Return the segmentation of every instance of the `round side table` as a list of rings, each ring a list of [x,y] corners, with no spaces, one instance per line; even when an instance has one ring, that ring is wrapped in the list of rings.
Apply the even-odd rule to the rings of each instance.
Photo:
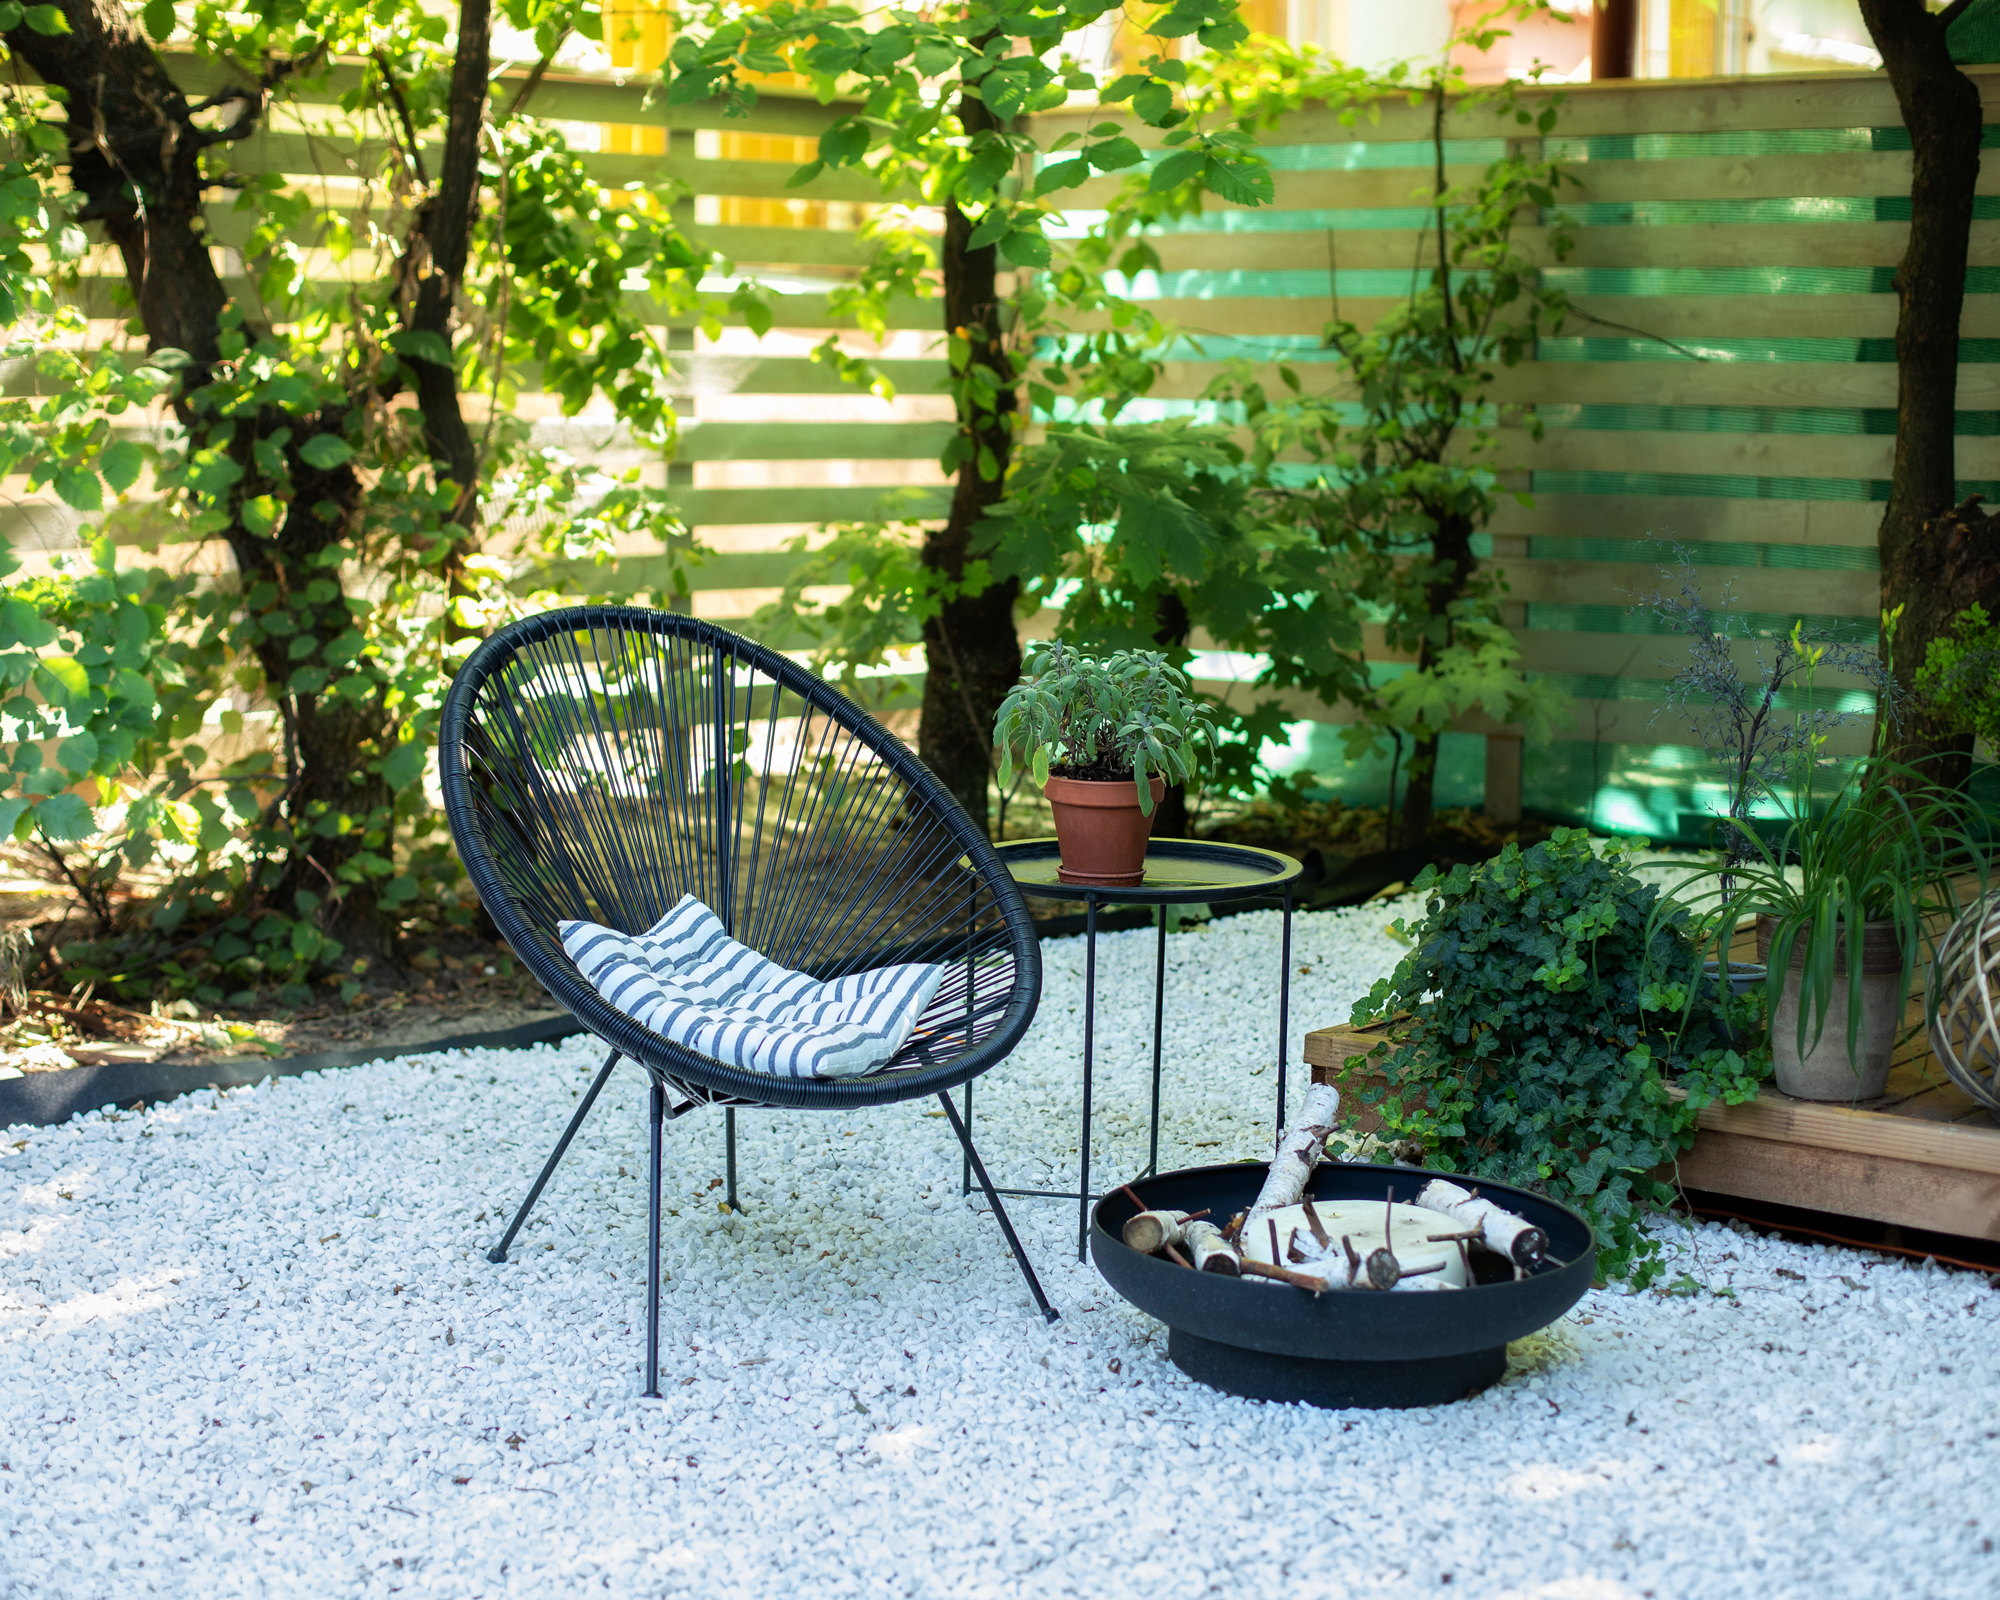
[[[1179,903],[1219,904],[1262,899],[1281,900],[1284,912],[1278,1028],[1276,1121],[1281,1132],[1285,1114],[1292,904],[1293,890],[1304,869],[1298,861],[1278,853],[1250,847],[1186,839],[1154,839],[1149,843],[1143,881],[1137,886],[1105,887],[1065,883],[1058,876],[1059,852],[1055,839],[1004,841],[994,847],[1025,897],[1036,899],[1085,902],[1086,974],[1082,1061],[1082,1114],[1078,1191],[1002,1189],[1000,1195],[1075,1198],[1078,1202],[1078,1260],[1085,1259],[1088,1226],[1091,1124],[1094,1056],[1095,954],[1098,910],[1105,905],[1153,905],[1159,907],[1152,1070],[1149,1160],[1143,1177],[1157,1171],[1159,1137],[1165,966],[1168,906]],[[967,1083],[965,1116],[971,1129],[971,1085]]]

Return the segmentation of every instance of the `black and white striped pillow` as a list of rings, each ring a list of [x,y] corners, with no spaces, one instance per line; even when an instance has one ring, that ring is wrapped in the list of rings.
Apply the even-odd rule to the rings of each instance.
[[[943,979],[942,966],[907,964],[871,970],[824,982],[782,967],[731,938],[711,911],[693,896],[687,896],[648,932],[634,937],[588,921],[564,921],[558,926],[562,944],[584,977],[613,1007],[663,1037],[739,1068],[781,1076],[835,1078],[878,1071],[902,1048]]]

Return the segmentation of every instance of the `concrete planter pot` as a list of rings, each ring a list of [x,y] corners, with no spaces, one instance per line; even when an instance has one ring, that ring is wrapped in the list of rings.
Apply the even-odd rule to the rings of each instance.
[[[1063,882],[1098,887],[1134,887],[1143,881],[1145,854],[1166,783],[1157,776],[1150,781],[1153,810],[1142,811],[1134,782],[1129,779],[1114,781],[1083,780],[1050,776],[1043,790],[1052,810],[1061,859],[1058,875]]]
[[[1861,971],[1855,976],[1846,971],[1845,930],[1840,930],[1830,999],[1818,1041],[1802,1056],[1798,1042],[1800,996],[1805,950],[1803,941],[1796,943],[1770,1026],[1775,1084],[1781,1093],[1803,1100],[1853,1102],[1879,1098],[1884,1092],[1905,1006],[1902,952],[1893,922],[1872,922],[1865,925]],[[1852,982],[1861,986],[1862,1027],[1851,1059],[1847,1039],[1847,1010]],[[1776,919],[1760,915],[1757,930],[1759,956],[1767,960]]]

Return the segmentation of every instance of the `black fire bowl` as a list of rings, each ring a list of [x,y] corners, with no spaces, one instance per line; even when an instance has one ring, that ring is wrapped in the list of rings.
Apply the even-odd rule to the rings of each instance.
[[[1170,1327],[1169,1358],[1198,1382],[1242,1397],[1336,1408],[1407,1408],[1440,1405],[1475,1394],[1504,1376],[1507,1343],[1553,1323],[1581,1298],[1593,1279],[1595,1252],[1593,1233],[1582,1216],[1549,1198],[1500,1184],[1479,1182],[1478,1192],[1543,1229],[1550,1242],[1548,1262],[1528,1276],[1436,1292],[1331,1291],[1318,1296],[1294,1288],[1195,1272],[1171,1261],[1142,1255],[1122,1244],[1121,1231],[1136,1209],[1122,1191],[1105,1195],[1092,1210],[1091,1244],[1094,1262],[1115,1291]],[[1261,1165],[1235,1164],[1168,1172],[1133,1186],[1148,1208],[1194,1212],[1206,1208],[1218,1223],[1253,1203],[1266,1172]],[[1410,1204],[1433,1177],[1468,1179],[1406,1167],[1322,1163],[1306,1189],[1314,1200],[1387,1199]]]

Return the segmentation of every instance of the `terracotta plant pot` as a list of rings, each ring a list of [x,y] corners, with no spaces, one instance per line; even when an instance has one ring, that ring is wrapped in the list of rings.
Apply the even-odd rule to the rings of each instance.
[[[1081,780],[1050,776],[1043,791],[1052,808],[1061,860],[1057,873],[1062,882],[1093,886],[1130,887],[1142,883],[1144,857],[1166,783],[1157,776],[1150,781],[1153,812],[1142,812],[1133,780],[1111,781]]]
[[[1775,1085],[1781,1093],[1803,1100],[1853,1102],[1878,1098],[1883,1094],[1904,1011],[1902,953],[1893,922],[1870,922],[1864,926],[1862,967],[1857,981],[1846,971],[1845,929],[1839,930],[1831,995],[1818,1041],[1802,1056],[1799,1049],[1798,1033],[1805,941],[1796,942],[1770,1027]],[[1846,1041],[1850,982],[1858,981],[1862,989],[1862,1025],[1852,1058]],[[1759,957],[1767,960],[1776,919],[1761,915],[1756,926]]]

